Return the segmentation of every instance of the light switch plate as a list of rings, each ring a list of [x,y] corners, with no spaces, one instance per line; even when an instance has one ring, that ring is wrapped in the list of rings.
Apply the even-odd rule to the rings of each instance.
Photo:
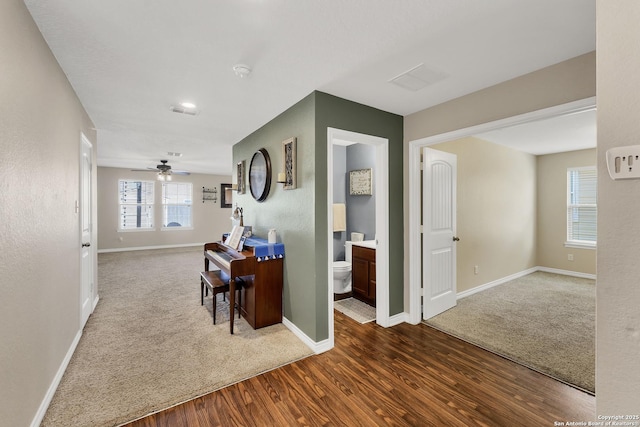
[[[609,174],[613,180],[640,178],[640,144],[631,146],[617,147],[607,150],[606,154],[606,158]]]

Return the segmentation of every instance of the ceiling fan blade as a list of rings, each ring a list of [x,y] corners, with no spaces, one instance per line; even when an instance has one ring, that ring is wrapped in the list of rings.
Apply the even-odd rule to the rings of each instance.
[[[172,174],[183,175],[190,175],[190,172],[184,171],[180,171],[172,170],[171,166],[167,164],[167,160],[161,160],[161,164],[154,168],[149,167],[146,169],[131,169],[131,171],[142,172],[146,172],[163,173],[168,175]]]

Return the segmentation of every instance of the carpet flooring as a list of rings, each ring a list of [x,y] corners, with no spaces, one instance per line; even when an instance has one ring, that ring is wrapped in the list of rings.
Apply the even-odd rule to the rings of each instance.
[[[426,324],[472,343],[588,392],[595,393],[595,280],[585,279],[543,272],[537,272],[458,300],[457,306],[426,321]]]
[[[311,355],[312,351],[281,323],[254,331],[243,318],[235,322],[234,335],[229,334],[229,306],[218,294],[216,326],[212,324],[212,297],[205,298],[205,305],[201,307],[199,273],[203,267],[202,248],[185,248],[181,249],[106,253],[98,255],[99,303],[87,323],[82,337],[42,422],[42,427],[55,426],[115,426],[144,416]]]

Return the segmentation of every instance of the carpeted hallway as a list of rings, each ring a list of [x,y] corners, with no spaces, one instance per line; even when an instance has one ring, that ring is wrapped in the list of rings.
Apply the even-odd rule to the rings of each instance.
[[[202,247],[180,249],[124,252],[99,254],[98,271],[100,301],[85,327],[83,335],[41,425],[45,426],[114,426],[174,405],[310,355],[312,351],[281,323],[254,331],[243,319],[236,321],[233,336],[229,334],[228,305],[218,294],[217,325],[212,325],[211,296],[205,299],[205,305],[201,307],[199,273],[203,269]]]

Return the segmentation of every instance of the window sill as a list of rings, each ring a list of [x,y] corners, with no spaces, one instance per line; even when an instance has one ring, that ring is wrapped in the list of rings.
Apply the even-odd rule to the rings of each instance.
[[[136,228],[134,229],[118,229],[117,232],[121,232],[125,233],[132,232],[144,232],[155,231],[155,228]]]
[[[597,248],[597,244],[595,243],[579,242],[566,241],[564,245],[564,246],[569,248],[590,249],[594,250]]]
[[[189,230],[193,230],[193,227],[183,226],[173,226],[171,227],[163,227],[162,226],[161,231],[172,231]]]

